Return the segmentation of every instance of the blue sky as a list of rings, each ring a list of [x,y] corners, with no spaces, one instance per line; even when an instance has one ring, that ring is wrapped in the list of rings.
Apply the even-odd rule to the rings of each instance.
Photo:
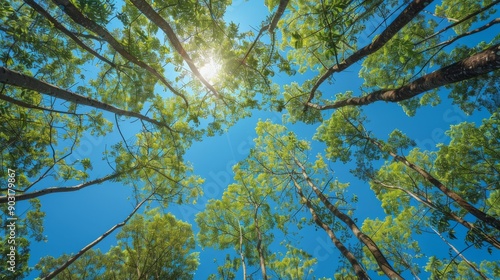
[[[116,183],[107,183],[103,185],[90,187],[74,193],[48,195],[41,198],[43,211],[47,214],[45,221],[45,234],[49,241],[45,243],[32,243],[30,265],[36,264],[40,257],[50,255],[56,257],[64,253],[75,253],[117,223],[121,222],[134,207],[134,201],[126,199],[130,196],[129,190]],[[248,151],[253,145],[252,140],[256,135],[254,129],[258,120],[270,119],[280,124],[283,116],[272,112],[254,112],[252,117],[240,121],[223,135],[207,138],[192,145],[185,158],[193,164],[195,172],[206,179],[204,186],[205,193],[196,206],[171,206],[170,210],[180,219],[191,222],[195,230],[194,215],[201,210],[208,199],[220,197],[226,185],[232,181],[233,175],[231,171],[232,165],[246,157]],[[419,109],[415,117],[408,118],[397,104],[378,103],[366,107],[365,111],[370,121],[367,126],[378,137],[385,138],[394,128],[399,128],[423,148],[432,149],[438,143],[448,141],[443,134],[451,125],[464,121],[479,121],[488,114],[481,112],[468,117],[446,100],[445,93],[441,93],[443,103],[435,107],[427,107]],[[332,277],[339,255],[328,239],[325,233],[311,229],[304,231],[303,235],[308,237],[300,244],[318,259],[318,264],[315,269],[315,277]],[[383,212],[371,191],[367,183],[356,181],[349,172],[349,166],[335,164],[336,175],[341,182],[352,182],[352,190],[360,194],[355,215],[361,220],[365,217],[383,217]],[[239,23],[241,29],[258,28],[268,12],[262,1],[248,1],[236,0],[228,10],[227,19]],[[100,157],[105,148],[119,141],[118,135],[114,134],[104,139],[85,135],[81,147],[76,150],[75,156],[93,156]],[[200,258],[201,263],[195,279],[206,279],[208,274],[217,272],[212,259],[218,258],[222,264],[225,253],[208,250],[201,251]],[[336,76],[338,82],[331,86],[333,94],[350,89],[358,89],[360,82],[357,75],[360,65],[355,65],[346,72],[345,76]],[[447,249],[436,236],[429,238],[428,242],[420,244],[424,252],[430,252],[447,257]],[[288,124],[301,138],[310,140],[318,125]],[[104,176],[111,172],[106,163],[94,164],[93,178]],[[281,84],[304,80],[311,77],[307,75],[292,78],[276,75],[276,81]],[[115,243],[115,233],[104,240],[97,247],[106,252]],[[476,252],[471,249],[467,251],[468,257],[484,257],[484,252]],[[323,144],[314,142],[314,153],[321,152]],[[68,185],[48,181],[43,187]],[[495,252],[491,259],[500,259],[500,255]],[[125,120],[123,126],[131,121]]]

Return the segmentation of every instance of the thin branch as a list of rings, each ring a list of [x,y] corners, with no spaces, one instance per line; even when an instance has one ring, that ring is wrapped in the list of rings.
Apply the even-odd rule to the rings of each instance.
[[[186,106],[189,106],[187,98],[181,93],[172,87],[165,77],[152,67],[139,59],[126,50],[124,46],[113,37],[111,33],[103,27],[87,17],[69,0],[53,0],[54,3],[75,22],[99,35],[105,40],[121,55],[128,60],[140,67],[146,70],[161,81],[170,91],[184,100]]]
[[[67,114],[77,116],[84,116],[88,114],[81,114],[72,112],[56,110],[54,109],[43,107],[31,104],[25,102],[0,93],[0,99],[13,104],[26,108],[34,109],[44,111],[55,113],[63,114]]]
[[[500,0],[497,0],[485,6],[479,10],[466,16],[458,21],[450,25],[431,35],[414,44],[416,46],[440,34],[451,28],[456,26],[461,23],[477,15],[482,12],[487,10],[497,4],[500,3]]]
[[[140,208],[140,207],[154,195],[153,191],[149,196],[142,200],[124,220],[111,228],[103,234],[83,248],[76,254],[73,256],[62,265],[50,273],[46,276],[41,279],[43,280],[50,280],[56,276],[70,265],[85,253],[100,242],[114,231],[119,228],[124,226]]]
[[[487,29],[492,26],[500,23],[500,18],[496,18],[485,25],[465,33],[459,35],[453,38],[446,41],[440,43],[425,50],[420,53],[427,51],[443,46],[447,46],[451,44],[457,40],[463,37],[464,37],[480,32]]]
[[[432,226],[431,228],[447,245],[470,267],[484,279],[490,279],[480,271],[475,265],[465,258],[465,256],[459,251],[450,243],[435,229]]]
[[[94,50],[92,49],[83,42],[73,33],[67,29],[57,20],[53,17],[39,5],[33,0],[24,0],[24,2],[30,6],[40,14],[50,21],[54,26],[56,28],[65,34],[69,37],[78,45],[102,61],[106,62],[108,64],[113,68],[117,68],[117,66],[106,58],[102,56]]]
[[[126,172],[118,172],[113,174],[100,178],[70,187],[51,187],[29,193],[20,194],[15,196],[15,200],[18,201],[30,199],[42,196],[47,194],[56,193],[71,192],[79,190],[89,186],[100,184],[106,181],[113,180]],[[0,196],[0,204],[8,202],[8,196]]]
[[[162,29],[177,52],[184,60],[186,62],[193,73],[216,97],[219,97],[219,93],[217,91],[203,76],[199,71],[190,57],[183,47],[169,23],[154,10],[153,7],[143,0],[130,0],[134,6],[146,16],[149,20]]]

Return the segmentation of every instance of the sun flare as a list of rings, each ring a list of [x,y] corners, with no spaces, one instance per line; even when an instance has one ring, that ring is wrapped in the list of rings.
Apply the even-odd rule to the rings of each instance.
[[[211,82],[214,80],[221,68],[221,65],[218,63],[212,58],[210,58],[207,63],[203,65],[200,69],[200,71],[201,75],[208,81]]]

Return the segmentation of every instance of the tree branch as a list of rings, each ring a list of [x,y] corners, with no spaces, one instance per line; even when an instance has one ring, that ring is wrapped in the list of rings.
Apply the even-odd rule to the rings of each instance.
[[[15,200],[18,201],[30,199],[42,196],[47,194],[54,193],[73,192],[84,188],[90,186],[103,183],[103,182],[114,179],[125,173],[126,172],[119,172],[107,176],[90,181],[71,187],[51,187],[29,193],[20,194],[15,196]],[[0,196],[0,204],[8,202],[8,196]]]
[[[165,77],[152,67],[144,62],[140,60],[127,51],[122,44],[115,39],[106,29],[98,24],[87,17],[75,6],[68,0],[53,0],[54,3],[75,22],[99,35],[105,40],[121,55],[128,60],[140,67],[146,70],[161,81],[164,85],[176,95],[181,97],[184,101],[187,107],[189,104],[185,96],[172,87]]]
[[[378,90],[362,97],[354,97],[334,102],[333,104],[323,105],[307,102],[305,106],[320,110],[334,109],[346,106],[361,106],[370,104],[380,100],[388,102],[396,102],[403,101],[430,90],[450,84],[477,77],[495,70],[500,69],[500,44],[498,44],[472,56],[423,76],[408,84],[397,89],[389,90]]]
[[[79,38],[66,28],[39,5],[33,0],[24,0],[24,2],[30,6],[40,14],[50,21],[54,26],[56,28],[65,34],[69,37],[78,45],[102,61],[108,64],[113,68],[117,68],[117,66],[106,58],[102,56],[94,50],[92,49],[79,39]]]
[[[427,6],[432,2],[428,0],[413,0],[406,8],[372,43],[364,47],[356,52],[340,63],[330,68],[322,75],[318,79],[311,90],[306,104],[312,100],[316,91],[322,83],[328,79],[333,73],[342,71],[363,58],[373,53],[382,47],[400,30],[405,26]],[[305,109],[307,109],[306,105]]]
[[[134,117],[161,127],[167,128],[168,130],[173,131],[170,126],[162,122],[157,121],[142,114],[117,108],[109,104],[87,97],[78,94],[67,90],[65,90],[53,85],[39,80],[35,78],[9,69],[4,67],[0,67],[0,83],[3,83],[23,88],[32,90],[51,96],[58,98],[77,104],[88,106],[117,114],[123,116]]]
[[[216,97],[219,97],[219,93],[217,91],[202,75],[197,68],[187,52],[186,52],[178,38],[168,22],[157,13],[146,1],[142,0],[130,0],[135,7],[140,11],[151,21],[155,24],[162,29],[177,52],[184,60],[186,62],[193,73]]]
[[[50,273],[46,276],[41,279],[46,280],[50,280],[56,276],[70,265],[80,257],[87,251],[89,250],[100,242],[114,231],[119,228],[124,226],[140,208],[152,195],[153,197],[154,191],[146,198],[139,203],[133,210],[122,222],[117,224],[96,239],[80,250],[77,254],[73,256],[67,261],[62,265]]]

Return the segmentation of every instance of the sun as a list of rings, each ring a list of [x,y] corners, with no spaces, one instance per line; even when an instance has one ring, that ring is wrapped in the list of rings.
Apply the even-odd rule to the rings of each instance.
[[[200,73],[207,81],[212,82],[213,82],[221,69],[221,65],[213,58],[209,58],[205,64],[199,69]]]

